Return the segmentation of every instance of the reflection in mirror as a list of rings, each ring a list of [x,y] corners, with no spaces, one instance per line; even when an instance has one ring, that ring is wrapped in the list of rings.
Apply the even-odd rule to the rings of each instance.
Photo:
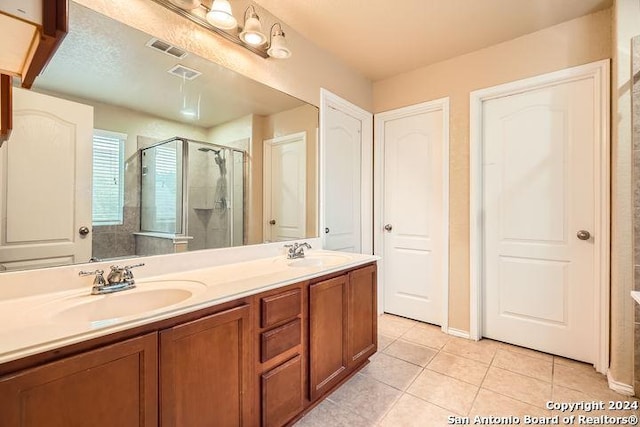
[[[31,92],[16,88],[14,95],[14,132],[0,150],[0,271],[6,271],[108,259],[262,243],[268,241],[317,236],[317,108],[111,19],[71,1],[69,14],[70,32]]]

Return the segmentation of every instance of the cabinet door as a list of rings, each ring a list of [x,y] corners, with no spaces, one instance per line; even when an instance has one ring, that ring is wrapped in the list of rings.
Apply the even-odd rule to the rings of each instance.
[[[373,266],[369,266],[350,273],[349,287],[348,334],[348,345],[349,367],[354,366],[363,362],[376,352],[377,348],[377,302],[376,293],[377,289],[376,276],[376,268]]]
[[[117,427],[157,426],[157,336],[153,333],[70,357],[0,379],[0,425],[4,427],[69,427],[74,426]]]
[[[310,379],[310,396],[313,401],[330,389],[343,378],[348,365],[347,344],[347,328],[348,274],[339,277],[310,285],[309,304]]]
[[[250,421],[251,402],[249,389],[251,369],[250,310],[249,305],[244,305],[160,332],[160,414],[162,426],[182,426],[186,427],[213,426],[237,426],[248,425]]]

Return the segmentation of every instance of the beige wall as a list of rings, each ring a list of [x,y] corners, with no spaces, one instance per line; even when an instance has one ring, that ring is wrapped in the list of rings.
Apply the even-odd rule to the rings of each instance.
[[[318,189],[317,177],[318,157],[317,159],[318,148],[317,133],[319,120],[317,108],[310,105],[303,105],[303,106],[275,114],[267,117],[263,127],[264,139],[269,139],[301,132],[306,132],[306,155],[307,159],[306,168],[306,172],[307,176],[306,181],[306,237],[318,237],[318,200],[317,187]]]
[[[557,25],[513,40],[374,83],[374,112],[380,112],[443,97],[450,97],[450,266],[449,327],[469,331],[469,110],[469,95],[471,91],[610,57],[611,51],[611,10],[606,10]]]
[[[315,105],[319,105],[319,88],[324,87],[367,110],[371,110],[372,104],[371,82],[285,25],[283,25],[288,43],[293,53],[291,58],[284,60],[264,59],[183,18],[160,5],[148,0],[74,0],[79,3],[131,26],[184,48],[191,52]],[[238,17],[248,4],[247,0],[234,0],[232,4]],[[260,11],[261,17],[267,18],[268,13]]]
[[[612,66],[612,206],[611,217],[612,221],[611,300],[611,353],[610,372],[614,380],[627,385],[633,384],[634,314],[634,303],[630,296],[630,292],[633,288],[633,257],[632,196],[631,173],[632,163],[631,82],[631,39],[640,33],[640,5],[637,0],[616,0],[613,9]]]

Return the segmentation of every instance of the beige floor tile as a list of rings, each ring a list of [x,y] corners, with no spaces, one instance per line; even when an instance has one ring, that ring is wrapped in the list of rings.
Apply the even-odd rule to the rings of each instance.
[[[466,415],[471,408],[478,390],[477,386],[425,369],[409,388],[406,393],[408,393],[453,412],[458,415]]]
[[[488,365],[469,359],[451,354],[440,352],[434,358],[426,368],[448,376],[479,386],[483,380],[490,365]]]
[[[404,394],[383,419],[379,425],[383,427],[417,427],[444,426],[448,424],[448,417],[452,415],[451,412],[435,405],[408,394]]]
[[[437,351],[431,348],[420,345],[399,339],[394,342],[385,349],[384,353],[392,356],[423,367],[427,365],[432,358],[436,355]]]
[[[382,383],[369,376],[360,374],[356,374],[327,398],[339,406],[373,422],[379,422],[400,397],[402,392],[392,387]]]
[[[424,324],[423,322],[420,322],[412,319],[387,313],[383,313],[383,314],[379,316],[379,319],[388,320],[394,321],[395,322],[404,324],[408,326],[412,326]]]
[[[577,367],[581,366],[587,368],[593,368],[593,366],[586,363],[566,358],[559,356],[553,356],[554,364]]]
[[[498,349],[491,365],[548,382],[552,382],[553,361],[529,356],[523,353],[519,353]]]
[[[336,427],[369,427],[374,424],[370,421],[350,411],[343,408],[328,400],[324,400],[310,412],[297,422],[294,426],[299,427],[325,427],[329,426]]]
[[[464,357],[478,361],[486,364],[490,364],[493,358],[497,348],[497,346],[494,341],[488,340],[474,341],[461,338],[452,337],[442,349],[442,351]]]
[[[420,366],[401,360],[383,353],[377,353],[370,363],[361,370],[360,373],[371,377],[386,384],[403,391],[409,386],[422,370]]]
[[[386,314],[384,314],[378,317],[378,333],[394,339],[395,339],[414,327],[418,323],[407,319]]]
[[[527,348],[514,345],[506,343],[495,341],[499,349],[505,350],[535,358],[551,362],[553,362],[554,356],[550,354],[534,350]]]
[[[551,384],[540,380],[491,366],[483,383],[482,387],[503,395],[510,397],[541,408],[545,408],[545,403],[551,399]]]
[[[525,415],[538,416],[550,416],[551,412],[546,410],[514,399],[494,392],[486,389],[481,388],[470,412],[470,417],[481,416],[488,416],[492,415],[500,417],[506,417],[511,416],[524,417]]]
[[[380,352],[384,350],[386,348],[392,343],[393,343],[395,339],[384,335],[382,334],[378,334],[378,351]]]
[[[594,368],[586,364],[556,364],[554,366],[553,383],[556,385],[579,391],[587,395],[592,399],[603,400],[617,400],[624,397],[609,388],[608,383],[605,376],[595,371]]]
[[[442,349],[451,338],[450,336],[443,333],[439,327],[431,325],[419,325],[412,328],[402,335],[402,339],[408,341],[425,346],[437,349]]]

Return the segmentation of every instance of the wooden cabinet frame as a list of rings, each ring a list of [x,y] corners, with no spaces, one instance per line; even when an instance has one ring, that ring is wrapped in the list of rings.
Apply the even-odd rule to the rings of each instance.
[[[4,74],[0,74],[0,145],[9,138],[12,128],[12,91],[11,76]]]

